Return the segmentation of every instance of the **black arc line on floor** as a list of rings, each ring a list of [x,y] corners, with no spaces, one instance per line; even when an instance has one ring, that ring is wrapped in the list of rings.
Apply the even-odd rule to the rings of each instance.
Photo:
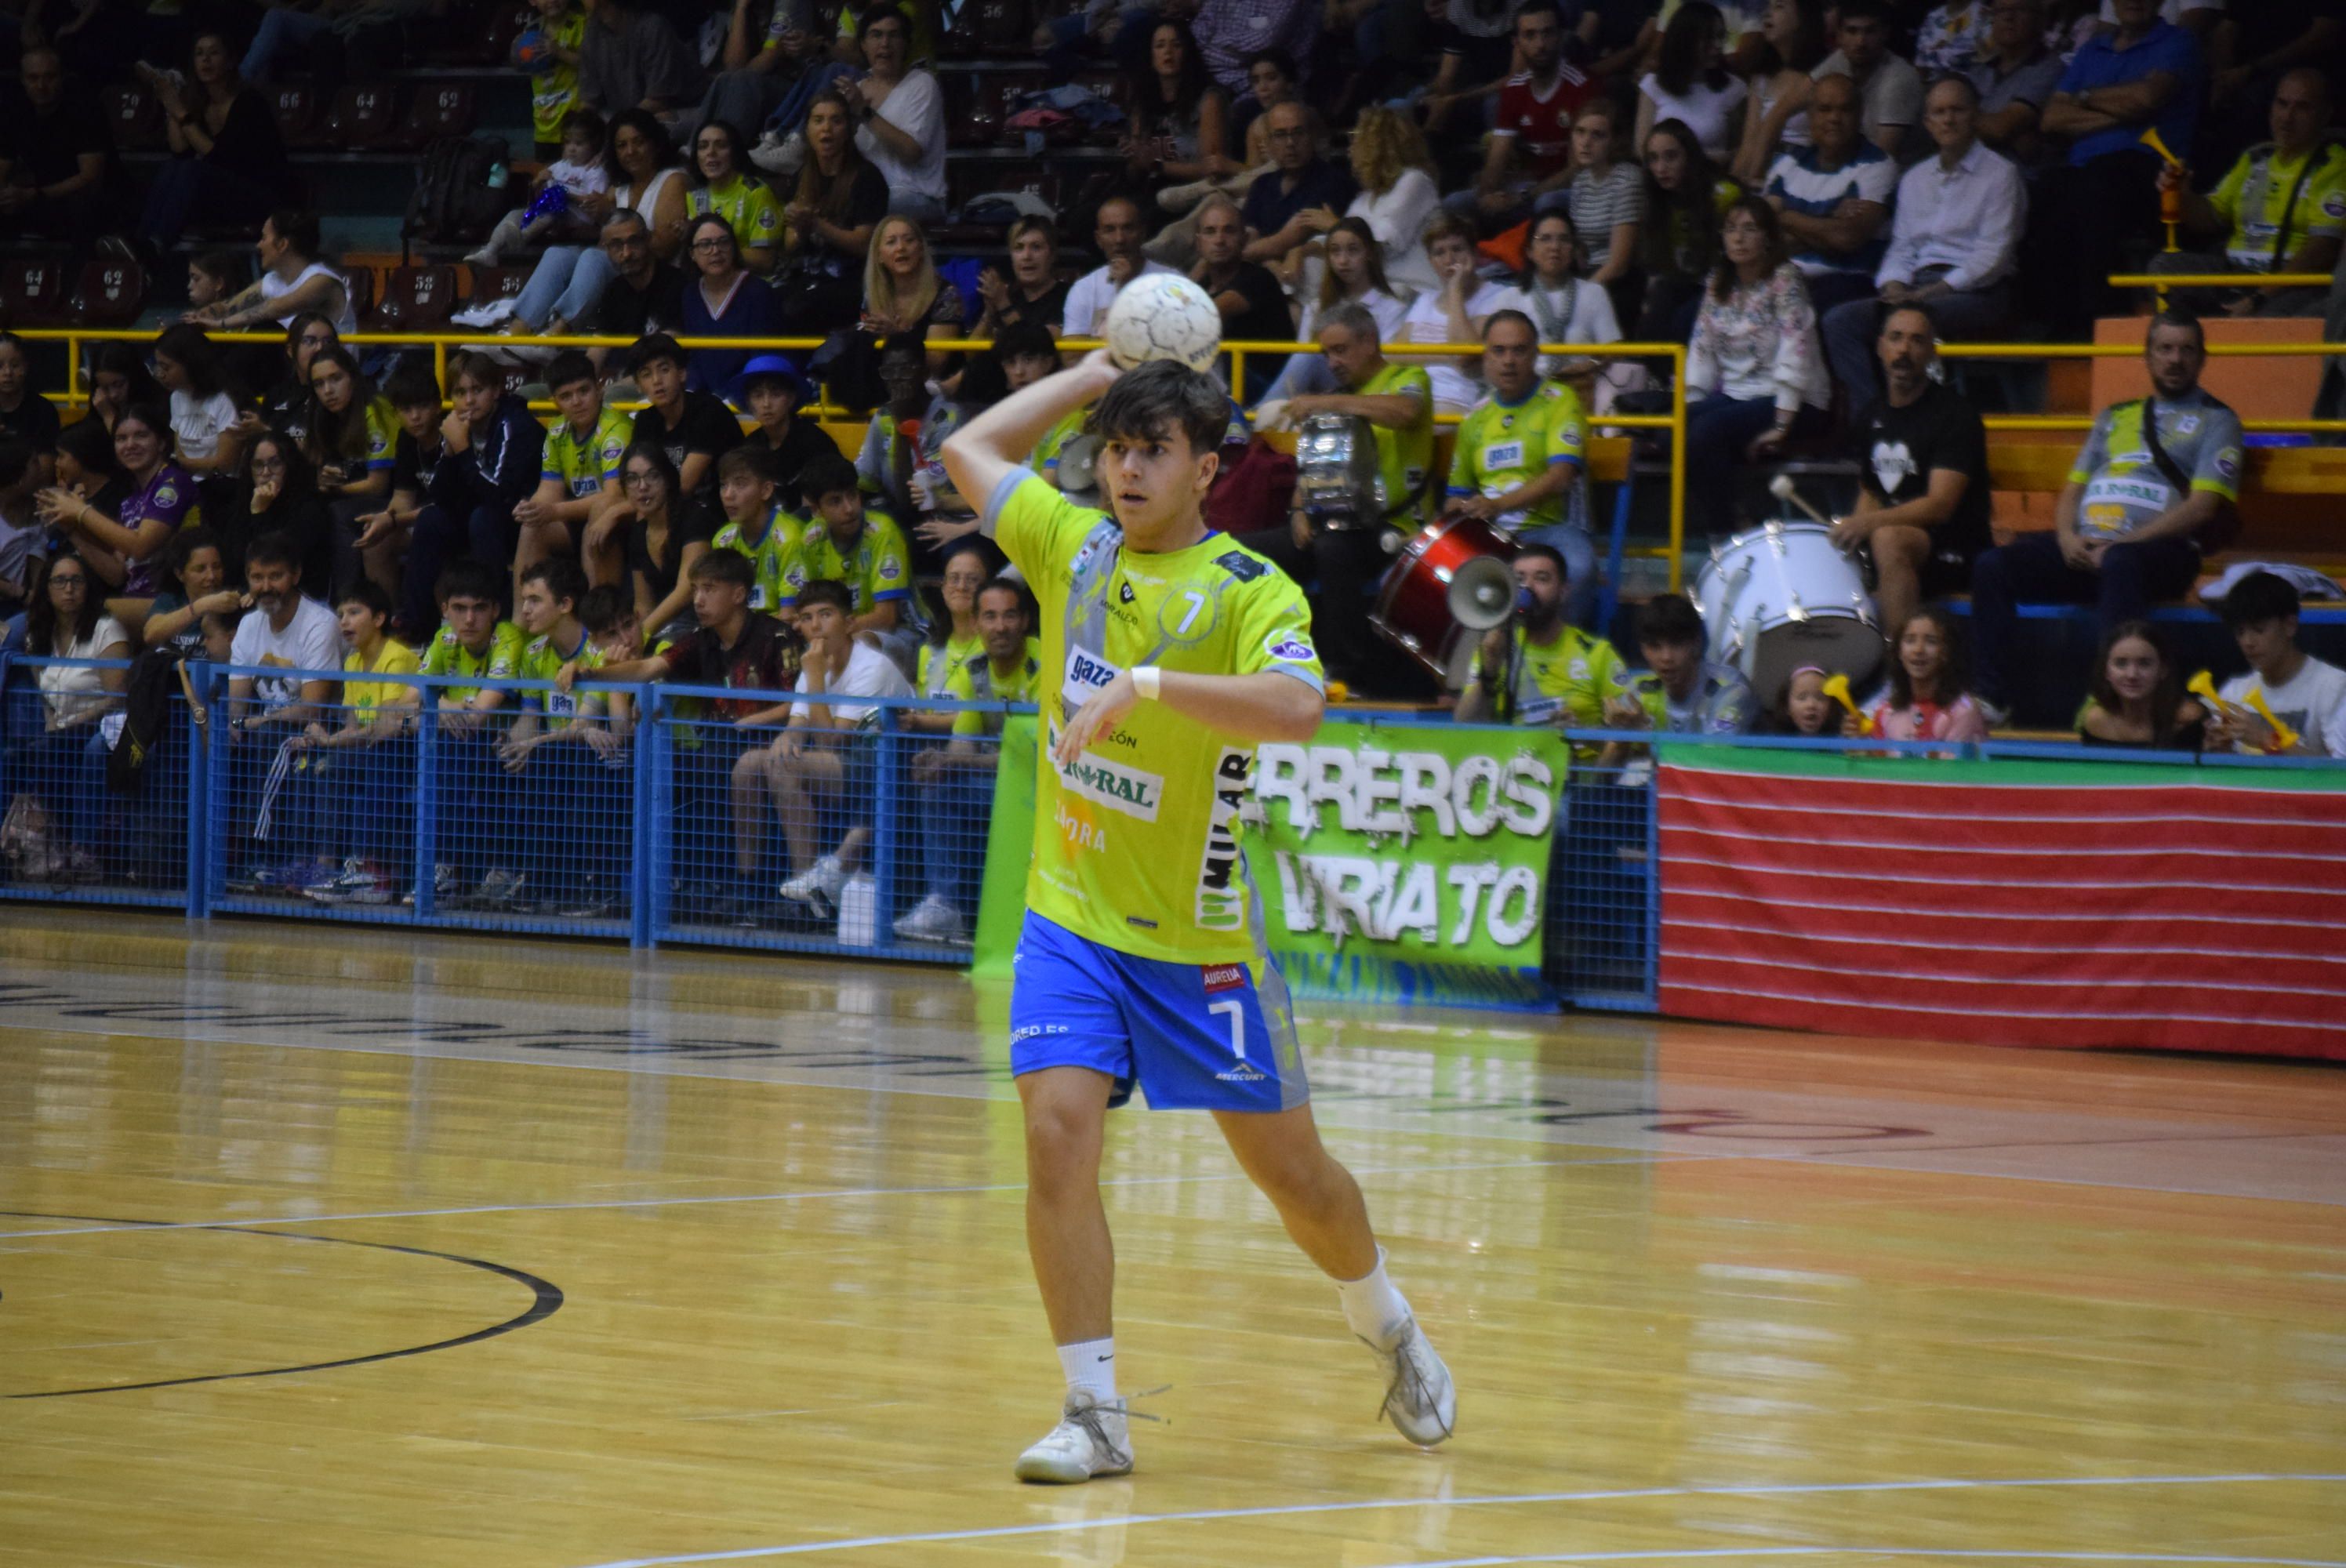
[[[458,1348],[501,1336],[547,1319],[565,1303],[564,1292],[550,1281],[519,1269],[488,1260],[423,1248],[267,1228],[223,1225],[191,1227],[195,1228],[362,1247],[443,1260],[501,1276],[532,1290],[533,1305],[511,1319],[469,1333],[422,1345],[312,1363],[108,1385],[6,1395],[11,1400],[29,1400],[127,1391],[336,1369]],[[136,1228],[167,1226],[174,1222],[0,1209],[0,1215],[120,1226]]]

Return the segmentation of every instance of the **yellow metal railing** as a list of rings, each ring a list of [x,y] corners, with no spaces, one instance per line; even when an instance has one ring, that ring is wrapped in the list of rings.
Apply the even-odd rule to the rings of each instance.
[[[1940,343],[1937,353],[1946,359],[2085,359],[2139,357],[2140,346],[2124,343],[2059,344],[2003,343]],[[2206,348],[2209,357],[2296,357],[2346,354],[2346,344],[2295,342],[2244,343],[2213,342]],[[1988,431],[2085,431],[2093,427],[2093,414],[1986,415],[1982,422]],[[2243,421],[2243,429],[2251,433],[2346,433],[2346,421],[2309,418]]]
[[[2120,273],[2108,276],[2108,285],[2116,288],[2148,288],[2154,290],[2159,309],[2166,309],[2169,289],[2218,288],[2280,290],[2297,288],[2328,288],[2332,280],[2330,275],[2298,273],[2193,273],[2188,274]],[[2165,254],[2178,253],[2172,247]]]
[[[1610,428],[1668,430],[1671,434],[1668,545],[1629,547],[1625,555],[1667,559],[1670,589],[1681,587],[1684,541],[1686,402],[1684,387],[1686,344],[1616,342],[1606,344],[1541,344],[1542,355],[1595,359],[1666,359],[1671,366],[1671,409],[1668,414],[1591,416],[1590,423]],[[444,389],[449,351],[473,346],[542,349],[630,347],[637,338],[586,335],[506,337],[478,331],[356,332],[341,339],[351,345],[428,347],[433,351],[434,373]],[[152,330],[67,328],[27,329],[15,334],[24,340],[64,342],[69,353],[66,392],[47,396],[67,409],[86,407],[88,398],[82,386],[82,352],[87,343],[114,341],[151,342]],[[675,340],[685,350],[808,351],[820,347],[827,340],[803,337],[740,338],[680,337]],[[1319,351],[1319,343],[1235,341],[1222,344],[1232,362],[1232,394],[1243,396],[1246,356]],[[1478,344],[1413,344],[1402,360],[1475,356],[1483,351]],[[213,342],[283,344],[282,331],[210,331]],[[991,339],[928,339],[925,347],[935,351],[979,351],[991,347]],[[1059,344],[1066,351],[1085,351],[1103,345],[1096,339],[1067,338]],[[803,411],[816,420],[847,412],[844,408],[815,403]],[[1437,415],[1437,423],[1454,426],[1461,416]]]

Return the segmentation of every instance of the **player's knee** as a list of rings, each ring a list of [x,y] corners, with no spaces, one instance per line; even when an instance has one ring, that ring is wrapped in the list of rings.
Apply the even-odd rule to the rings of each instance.
[[[1038,1188],[1048,1188],[1063,1181],[1089,1178],[1096,1165],[1101,1141],[1101,1115],[1096,1108],[1073,1104],[1064,1097],[1043,1093],[1030,1099],[1025,1107],[1025,1138],[1030,1183]]]

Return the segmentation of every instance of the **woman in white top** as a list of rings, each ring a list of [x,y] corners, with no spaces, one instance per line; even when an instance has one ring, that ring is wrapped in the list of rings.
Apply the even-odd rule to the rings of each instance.
[[[1378,325],[1381,344],[1391,345],[1401,339],[1407,314],[1407,300],[1395,294],[1386,276],[1377,236],[1364,219],[1345,217],[1330,230],[1325,240],[1325,264],[1317,288],[1306,296],[1297,332],[1298,341],[1315,341],[1319,322],[1332,310],[1344,303],[1357,304],[1368,311]],[[1283,371],[1263,395],[1263,402],[1338,390],[1325,360],[1317,354],[1290,355]]]
[[[688,212],[687,182],[668,132],[658,118],[641,108],[628,108],[613,118],[607,158],[609,190],[578,199],[580,211],[598,227],[617,210],[634,211],[645,218],[655,261],[671,263],[681,251]],[[558,335],[591,312],[617,270],[600,246],[557,245],[547,248],[515,302],[515,318],[534,331]]]
[[[868,5],[862,13],[858,36],[869,69],[862,78],[842,84],[842,94],[856,121],[855,145],[883,176],[890,188],[890,212],[931,223],[942,222],[946,215],[944,101],[936,77],[924,69],[907,68],[910,51],[909,22],[893,6]]]
[[[1693,527],[1713,534],[1736,530],[1731,507],[1737,463],[1768,461],[1790,440],[1821,434],[1828,428],[1832,387],[1821,354],[1815,313],[1773,208],[1765,199],[1746,195],[1731,203],[1720,225],[1721,255],[1703,291],[1687,363],[1688,512]]]
[[[1619,341],[1622,336],[1607,290],[1580,275],[1577,236],[1567,212],[1553,211],[1540,215],[1533,222],[1526,248],[1528,264],[1517,282],[1500,290],[1498,309],[1515,309],[1531,318],[1542,343],[1598,344]],[[1600,362],[1582,356],[1543,355],[1538,363],[1538,374],[1570,382],[1586,409],[1596,408],[1595,382]]]
[[[56,867],[83,881],[95,876],[89,846],[97,842],[106,810],[105,769],[108,748],[99,720],[121,705],[127,668],[41,667],[35,677],[44,704],[44,733],[22,766],[53,825]],[[128,660],[133,649],[128,633],[103,609],[99,583],[79,555],[68,553],[36,565],[29,579],[26,652],[36,658]]]
[[[1477,277],[1477,250],[1471,223],[1444,212],[1426,226],[1423,245],[1430,269],[1440,280],[1434,289],[1419,294],[1413,302],[1393,346],[1436,343],[1479,344],[1484,322],[1500,306],[1505,289]],[[1477,355],[1411,356],[1389,351],[1386,357],[1423,364],[1431,382],[1437,413],[1464,414],[1484,394]]]
[[[263,221],[257,250],[262,270],[256,282],[230,299],[183,315],[184,321],[240,331],[270,321],[283,327],[299,312],[315,310],[330,318],[342,336],[355,334],[357,324],[350,289],[344,276],[316,259],[321,248],[319,225],[314,216],[281,209]]]
[[[1725,71],[1726,24],[1718,7],[1704,0],[1687,0],[1665,29],[1656,69],[1640,79],[1635,137],[1640,147],[1655,124],[1670,119],[1681,120],[1694,132],[1705,153],[1723,163],[1738,141],[1738,114],[1749,93],[1744,83]]]
[[[238,467],[247,438],[238,427],[239,409],[228,392],[218,352],[201,329],[183,323],[168,328],[155,341],[152,355],[157,382],[169,393],[169,417],[179,464],[196,474],[233,473]]]
[[[1740,145],[1732,168],[1734,176],[1754,189],[1760,185],[1780,150],[1810,146],[1807,110],[1813,86],[1812,71],[1830,53],[1824,21],[1825,0],[1768,0],[1760,28],[1770,56],[1766,67],[1749,79],[1749,93]]]
[[[1433,159],[1413,120],[1379,106],[1362,109],[1350,148],[1350,162],[1360,193],[1347,209],[1346,216],[1365,220],[1380,243],[1386,275],[1398,289],[1424,292],[1440,287],[1421,245],[1426,224],[1440,206],[1440,194],[1431,172]]]

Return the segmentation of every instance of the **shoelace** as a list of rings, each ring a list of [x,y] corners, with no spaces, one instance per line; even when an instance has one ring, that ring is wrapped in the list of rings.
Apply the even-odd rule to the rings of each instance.
[[[1110,1453],[1119,1453],[1118,1446],[1107,1435],[1100,1418],[1108,1413],[1169,1425],[1169,1418],[1132,1409],[1132,1401],[1168,1392],[1171,1385],[1161,1385],[1157,1388],[1122,1396],[1113,1402],[1103,1404],[1096,1403],[1079,1410],[1063,1410],[1063,1421],[1073,1422],[1086,1433],[1099,1448]]]
[[[1376,1420],[1382,1420],[1390,1416],[1397,1400],[1404,1402],[1404,1409],[1432,1410],[1435,1405],[1432,1385],[1408,1350],[1420,1335],[1413,1320],[1389,1352],[1395,1357],[1395,1372],[1377,1412]]]

